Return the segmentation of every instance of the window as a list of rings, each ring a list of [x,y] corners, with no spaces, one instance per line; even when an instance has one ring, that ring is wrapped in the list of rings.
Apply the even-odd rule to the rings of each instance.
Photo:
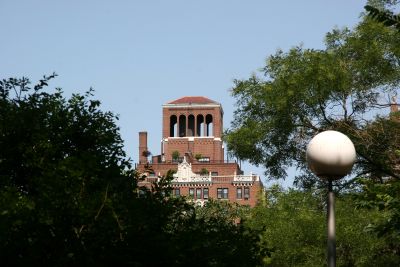
[[[238,187],[236,190],[236,196],[237,194],[236,198],[238,199],[242,199],[242,187]]]
[[[174,195],[176,196],[180,196],[180,188],[175,188],[174,191]]]
[[[194,188],[189,188],[189,197],[190,197],[194,198]]]
[[[228,188],[217,188],[217,198],[220,199],[228,199]]]
[[[172,163],[182,163],[184,158],[185,157],[179,157],[175,158],[172,158]]]
[[[218,172],[213,171],[212,173],[211,171],[211,176],[218,176]]]
[[[206,114],[206,131],[205,135],[208,136],[214,136],[213,131],[213,120],[212,115],[208,114],[207,116]]]
[[[201,188],[197,188],[196,191],[196,199],[201,199],[202,191],[202,189]]]
[[[200,114],[198,115],[197,116],[197,121],[196,132],[196,136],[204,136],[204,116]]]
[[[224,199],[228,199],[228,188],[223,188],[223,197]]]
[[[181,137],[185,137],[186,135],[186,116],[184,115],[180,115],[179,118],[179,135],[177,136]]]
[[[177,137],[177,119],[176,115],[172,115],[170,118],[170,137]]]
[[[209,189],[208,188],[204,188],[203,191],[203,199],[208,199],[209,197]]]
[[[249,199],[250,197],[250,188],[248,187],[244,187],[244,199]]]
[[[193,116],[192,114],[188,116],[188,131],[187,136],[195,136],[195,119],[194,114]]]

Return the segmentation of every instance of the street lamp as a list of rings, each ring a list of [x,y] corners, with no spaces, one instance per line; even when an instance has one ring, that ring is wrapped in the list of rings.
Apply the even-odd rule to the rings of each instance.
[[[332,190],[332,181],[337,180],[342,178],[350,172],[355,161],[356,155],[354,146],[351,140],[345,135],[336,131],[329,130],[318,134],[308,143],[306,154],[308,165],[312,172],[320,178],[328,181],[328,194],[327,217],[328,234],[327,249],[327,256],[328,266],[332,267],[336,266],[335,224],[334,203],[334,194]]]

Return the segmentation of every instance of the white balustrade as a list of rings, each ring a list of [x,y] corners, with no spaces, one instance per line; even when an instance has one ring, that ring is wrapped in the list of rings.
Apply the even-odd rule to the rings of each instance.
[[[211,176],[193,176],[192,178],[191,176],[189,180],[192,182],[211,182]]]
[[[233,181],[236,182],[248,182],[259,181],[259,176],[255,175],[235,175]]]

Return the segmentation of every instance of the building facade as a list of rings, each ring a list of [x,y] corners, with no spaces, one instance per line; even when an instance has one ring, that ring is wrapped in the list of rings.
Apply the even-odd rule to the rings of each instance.
[[[223,110],[221,104],[202,96],[198,97],[183,97],[162,105],[162,127],[161,154],[150,156],[147,145],[147,132],[139,132],[139,161],[136,168],[141,172],[145,172],[145,167],[148,163],[154,172],[148,174],[147,178],[140,183],[145,186],[149,186],[170,170],[176,171],[172,184],[174,194],[187,196],[202,204],[210,198],[235,202],[240,204],[254,206],[263,187],[259,176],[254,174],[244,175],[237,162],[224,159],[224,145],[221,138],[223,130]]]

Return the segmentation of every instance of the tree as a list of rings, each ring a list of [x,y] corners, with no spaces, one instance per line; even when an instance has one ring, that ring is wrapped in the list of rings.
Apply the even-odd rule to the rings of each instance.
[[[100,101],[91,100],[92,90],[83,95],[75,94],[68,100],[63,97],[61,89],[56,89],[55,93],[46,93],[44,89],[55,74],[43,78],[37,85],[31,86],[28,78],[0,80],[0,202],[1,206],[0,229],[2,233],[0,240],[2,262],[19,265],[34,264],[63,265],[92,264],[95,259],[92,255],[104,253],[108,249],[113,252],[116,246],[125,237],[125,231],[118,217],[117,207],[135,185],[133,173],[122,149],[123,143],[115,123],[118,118],[111,113],[99,110]]]
[[[303,191],[290,189],[286,191],[274,185],[270,190],[265,204],[259,204],[251,210],[251,214],[244,223],[246,227],[261,232],[260,248],[265,248],[271,253],[264,256],[264,263],[268,266],[321,266],[326,265],[326,225],[325,221],[326,209],[324,198],[325,192],[319,190]],[[382,239],[378,237],[371,231],[366,231],[369,225],[380,220],[384,220],[385,215],[375,209],[365,209],[356,205],[351,195],[342,195],[337,199],[336,208],[337,218],[336,216],[337,234],[336,242],[337,248],[337,260],[338,266],[394,266],[398,265],[400,258],[390,251],[391,247]]]
[[[286,52],[279,50],[276,54],[269,57],[263,70],[265,78],[253,76],[246,80],[236,80],[232,93],[237,105],[231,129],[225,132],[225,138],[229,151],[242,159],[247,159],[251,163],[264,166],[268,178],[285,178],[288,166],[294,166],[302,172],[296,179],[297,184],[311,188],[316,181],[314,176],[309,173],[305,159],[305,149],[307,144],[316,133],[329,129],[338,130],[348,135],[355,144],[358,157],[354,170],[354,176],[370,175],[373,171],[399,180],[400,176],[394,165],[383,165],[380,159],[382,152],[381,147],[370,148],[380,142],[379,135],[370,135],[370,129],[378,130],[374,123],[374,115],[381,113],[383,108],[389,107],[390,103],[384,101],[387,95],[396,95],[400,81],[399,50],[400,33],[364,17],[354,30],[344,29],[335,29],[326,35],[326,48],[320,50],[295,47]],[[390,147],[385,147],[385,151],[394,151],[398,145],[397,141],[387,143]],[[390,136],[399,136],[398,127],[391,127]],[[363,138],[364,135],[369,135],[370,139]]]
[[[171,171],[149,190],[137,185],[141,175],[133,170],[123,151],[123,143],[116,123],[117,117],[110,112],[104,112],[99,109],[100,102],[91,98],[92,90],[83,95],[74,94],[70,99],[64,98],[61,89],[51,93],[45,91],[45,87],[56,74],[41,79],[38,84],[31,87],[28,78],[14,79],[0,80],[0,262],[10,266],[42,265],[53,266],[257,266],[261,253],[255,254],[258,237],[257,233],[245,229],[222,216],[224,209],[216,208],[217,213],[197,213],[195,206],[183,198],[172,196]]]
[[[385,243],[387,248],[385,254],[392,258],[397,257],[398,264],[392,264],[397,266],[400,262],[400,186],[400,182],[390,180],[383,183],[377,183],[365,178],[360,181],[362,185],[363,193],[358,195],[356,200],[359,206],[364,208],[377,209],[384,215],[382,220],[372,222],[369,226],[369,231],[376,233],[379,238]]]
[[[326,48],[319,50],[296,47],[286,52],[280,51],[269,57],[263,70],[264,78],[253,76],[246,80],[236,80],[231,94],[237,99],[235,118],[230,129],[224,133],[228,149],[240,158],[265,167],[267,176],[271,179],[284,178],[289,165],[296,167],[300,174],[295,179],[296,186],[312,190],[316,185],[324,187],[320,180],[310,173],[305,158],[305,150],[308,143],[314,135],[325,130],[337,130],[347,134],[356,146],[357,160],[350,180],[335,183],[338,190],[355,188],[360,192],[358,201],[362,203],[367,202],[372,209],[379,208],[381,213],[385,215],[385,220],[371,222],[370,230],[379,235],[380,243],[383,239],[390,245],[381,250],[383,255],[389,255],[390,260],[398,261],[399,251],[398,245],[400,213],[399,196],[395,189],[399,188],[400,178],[399,159],[400,137],[400,122],[398,112],[388,115],[388,107],[399,104],[390,99],[399,94],[400,72],[400,48],[400,33],[395,29],[384,25],[364,16],[359,24],[353,30],[345,29],[335,29],[327,34],[325,38]]]
[[[209,200],[203,207],[195,206],[196,220],[186,227],[177,228],[171,237],[178,246],[177,250],[180,256],[179,261],[169,266],[176,266],[178,262],[180,266],[263,266],[261,259],[269,252],[267,250],[259,249],[259,232],[253,229],[245,228],[243,224],[237,224],[243,220],[248,212],[247,208],[221,201]]]

